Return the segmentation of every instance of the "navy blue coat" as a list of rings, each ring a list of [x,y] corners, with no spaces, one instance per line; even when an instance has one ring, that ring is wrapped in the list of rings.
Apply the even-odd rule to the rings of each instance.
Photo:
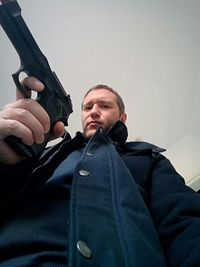
[[[183,180],[168,160],[161,154],[163,150],[151,144],[143,142],[125,142],[126,136],[126,127],[119,122],[107,135],[101,128],[85,145],[85,140],[79,132],[72,140],[63,142],[48,150],[39,161],[32,162],[28,160],[16,166],[10,167],[1,164],[0,173],[0,199],[1,203],[0,230],[0,266],[54,266],[83,267],[89,266],[98,267],[147,267],[151,266],[164,267],[200,267],[200,195],[185,185]],[[82,155],[75,168],[73,176],[65,177],[58,166],[73,150],[83,148]],[[52,175],[62,176],[62,180],[52,179]]]

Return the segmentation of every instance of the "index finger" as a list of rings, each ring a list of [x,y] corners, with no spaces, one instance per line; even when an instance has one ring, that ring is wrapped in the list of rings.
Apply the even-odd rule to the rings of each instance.
[[[31,91],[40,92],[44,89],[44,87],[43,83],[36,78],[32,76],[28,76],[30,77],[25,77],[22,81],[22,86],[26,87],[28,96],[30,99],[32,94]],[[17,100],[23,98],[24,98],[23,94],[18,90],[16,90],[16,96]]]

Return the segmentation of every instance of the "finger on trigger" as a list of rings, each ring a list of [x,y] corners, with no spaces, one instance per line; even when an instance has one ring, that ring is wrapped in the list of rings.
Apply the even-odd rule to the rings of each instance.
[[[30,99],[31,96],[31,90],[38,92],[42,91],[44,88],[44,86],[42,82],[41,82],[36,78],[32,76],[28,76],[24,78],[21,82],[22,85],[27,92],[26,94],[27,94]],[[17,99],[19,99],[23,97],[24,97],[23,94],[22,95],[19,89],[18,91],[17,89],[16,94]]]
[[[28,76],[30,77],[25,77],[23,81],[22,80],[22,85],[23,85],[27,87],[31,90],[37,91],[39,92],[43,90],[44,88],[44,87],[43,83],[36,78],[32,76]]]

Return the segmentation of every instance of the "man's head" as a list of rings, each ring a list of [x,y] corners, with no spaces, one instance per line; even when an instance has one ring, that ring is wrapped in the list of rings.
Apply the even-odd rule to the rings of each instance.
[[[83,99],[82,106],[82,125],[84,134],[86,138],[91,137],[96,131],[100,127],[106,130],[110,129],[116,122],[120,120],[125,123],[127,115],[126,117],[125,109],[123,101],[121,97],[115,90],[110,87],[106,85],[101,85],[101,84],[93,87],[88,90]]]

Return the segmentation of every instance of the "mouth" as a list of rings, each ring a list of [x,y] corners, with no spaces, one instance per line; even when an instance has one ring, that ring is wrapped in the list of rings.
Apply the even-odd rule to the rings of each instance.
[[[98,121],[92,121],[87,124],[87,128],[95,128],[95,129],[99,128],[102,124]]]

